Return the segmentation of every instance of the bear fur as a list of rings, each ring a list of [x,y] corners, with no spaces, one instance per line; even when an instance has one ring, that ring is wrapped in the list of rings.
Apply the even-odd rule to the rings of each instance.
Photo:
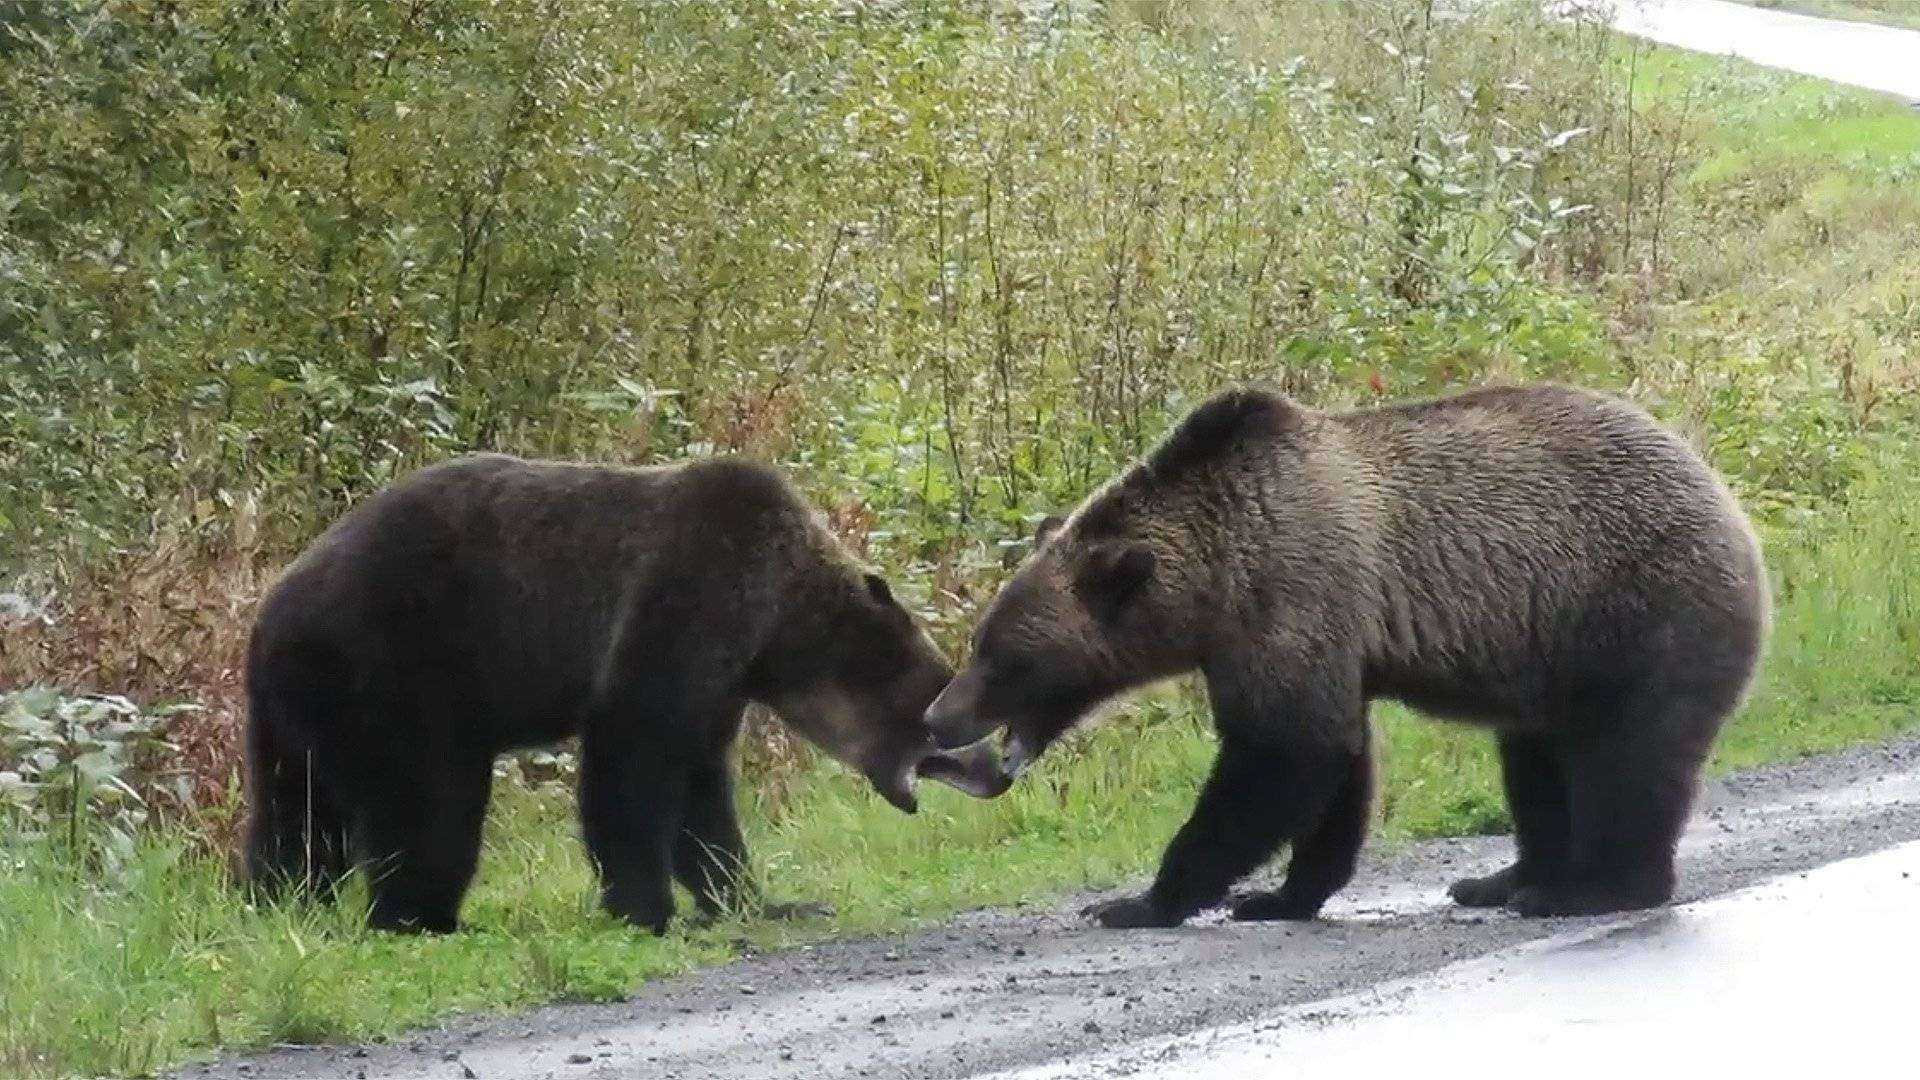
[[[965,746],[1005,727],[1009,768],[1017,770],[1101,701],[1150,682],[1197,670],[1204,678],[1219,736],[1219,754],[1190,819],[1171,842],[1150,891],[1094,910],[1104,926],[1172,926],[1224,899],[1229,888],[1288,844],[1292,852],[1282,888],[1241,899],[1237,919],[1308,919],[1352,877],[1369,820],[1374,771],[1368,704],[1378,696],[1495,730],[1518,847],[1513,866],[1452,887],[1457,902],[1540,915],[1588,914],[1663,905],[1675,889],[1674,855],[1705,758],[1722,723],[1743,698],[1768,634],[1770,601],[1757,539],[1726,486],[1690,446],[1633,405],[1581,389],[1544,385],[1477,390],[1432,400],[1347,412],[1319,412],[1259,388],[1224,391],[1194,409],[1157,448],[1044,535],[977,625],[972,658],[927,715],[943,746]]]
[[[655,468],[596,467],[479,454],[421,469],[345,514],[293,564],[262,603],[249,644],[246,748],[250,814],[243,854],[246,878],[270,891],[291,884],[327,894],[350,866],[366,873],[375,928],[449,932],[475,868],[496,754],[580,735],[580,822],[608,912],[659,932],[673,915],[671,884],[678,877],[708,914],[740,901],[745,853],[736,816],[730,754],[748,702],[763,702],[812,742],[864,773],[895,806],[912,811],[916,774],[934,775],[982,795],[1005,788],[996,761],[937,753],[921,715],[952,673],[940,652],[878,577],[864,572],[774,469],[726,458]]]

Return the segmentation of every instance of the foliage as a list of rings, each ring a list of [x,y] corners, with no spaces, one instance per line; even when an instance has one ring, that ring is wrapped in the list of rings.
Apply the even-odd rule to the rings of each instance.
[[[889,561],[909,562],[1065,503],[1150,440],[1181,403],[1228,379],[1270,376],[1313,396],[1359,396],[1377,372],[1397,392],[1486,375],[1604,376],[1608,349],[1595,316],[1535,286],[1528,266],[1594,246],[1595,212],[1619,203],[1618,118],[1579,115],[1602,68],[1516,64],[1497,34],[1452,32],[1399,3],[1324,29],[1372,55],[1337,77],[1306,58],[1248,60],[1102,19],[1075,5],[851,12],[837,4],[288,5],[266,18],[246,6],[125,2],[73,5],[14,32],[0,84],[1,465],[20,478],[0,511],[15,563],[91,558],[135,542],[154,517],[210,505],[205,541],[220,540],[220,509],[257,498],[283,550],[408,465],[479,446],[640,460],[737,448],[795,463],[837,495],[872,505]],[[1566,53],[1594,49],[1594,29],[1533,27]]]
[[[1686,359],[1682,379],[1650,370],[1625,350],[1678,246],[1725,234],[1724,207],[1677,205],[1703,136],[1696,96],[1622,93],[1620,49],[1598,27],[1499,4],[1466,21],[1414,0],[1344,6],[996,4],[849,7],[821,0],[769,4],[293,5],[273,11],[114,0],[49,8],[0,25],[11,41],[0,85],[0,468],[19,480],[0,493],[0,572],[100,573],[173,521],[209,552],[232,548],[239,518],[258,522],[251,558],[282,558],[352,501],[414,464],[474,447],[647,462],[732,449],[789,463],[859,539],[955,629],[1034,518],[1074,501],[1216,384],[1257,377],[1330,404],[1491,379],[1551,377],[1634,390],[1658,408],[1777,447],[1722,460],[1758,488],[1830,497],[1852,474],[1828,452],[1861,425],[1801,342],[1758,340],[1748,370],[1717,355]]]
[[[166,746],[159,735],[165,718],[187,706],[145,711],[122,696],[67,696],[43,687],[0,694],[0,819],[11,826],[10,843],[53,842],[71,859],[102,861],[110,872],[118,870],[132,853],[135,831],[148,820],[149,808],[141,791],[164,781],[151,773]]]
[[[1613,47],[1595,25],[1541,21],[1526,5],[1494,6],[1464,23],[1411,0],[1355,5],[1149,5],[1164,26],[1089,4],[660,3],[187,5],[101,0],[36,8],[0,28],[0,474],[0,568],[60,602],[0,639],[0,662],[60,685],[83,663],[113,691],[188,697],[210,706],[194,745],[203,796],[226,788],[247,591],[348,504],[414,464],[476,447],[641,462],[730,450],[783,461],[954,643],[1036,518],[1074,502],[1218,383],[1257,377],[1332,405],[1492,379],[1551,377],[1628,388],[1675,412],[1626,360],[1603,298],[1572,285],[1660,259],[1658,217],[1690,134],[1667,112],[1618,108]],[[187,638],[202,663],[145,664],[150,642]],[[157,585],[131,612],[116,585],[129,577]],[[1790,485],[1809,455],[1790,447],[1777,456]]]

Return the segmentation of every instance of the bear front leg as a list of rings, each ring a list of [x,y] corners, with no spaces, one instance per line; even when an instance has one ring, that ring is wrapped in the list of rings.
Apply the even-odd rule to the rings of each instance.
[[[1233,905],[1232,918],[1242,921],[1303,921],[1315,918],[1326,901],[1353,878],[1369,827],[1376,778],[1370,731],[1361,751],[1345,765],[1346,777],[1340,782],[1318,823],[1294,840],[1286,876],[1280,890],[1249,895]]]
[[[1220,752],[1194,810],[1168,848],[1153,886],[1146,894],[1090,907],[1086,915],[1106,928],[1171,927],[1224,899],[1230,886],[1263,864],[1283,844],[1317,821],[1350,771],[1349,754],[1339,751],[1223,732]]]
[[[609,913],[637,927],[663,935],[673,915],[672,868],[675,838],[681,824],[690,774],[687,764],[661,746],[657,737],[643,740],[639,726],[630,717],[627,722],[591,720],[582,733],[579,807],[584,841],[601,883],[602,905]]]
[[[674,873],[693,896],[703,915],[713,916],[738,908],[752,896],[744,841],[734,805],[732,774],[726,760],[705,763],[690,771],[681,827],[674,847],[673,860]]]
[[[712,730],[718,732],[704,758],[689,768],[679,830],[674,843],[672,860],[674,877],[692,894],[704,921],[744,910],[768,919],[804,919],[831,915],[831,909],[824,904],[801,902],[770,902],[760,895],[751,871],[735,801],[735,778],[730,752],[741,722],[744,706],[735,701],[719,713]]]
[[[674,874],[692,894],[704,918],[710,919],[746,909],[763,918],[800,920],[830,916],[833,910],[826,904],[804,901],[770,901],[760,894],[752,877],[734,803],[732,771],[723,760],[691,770],[683,822],[674,850]]]

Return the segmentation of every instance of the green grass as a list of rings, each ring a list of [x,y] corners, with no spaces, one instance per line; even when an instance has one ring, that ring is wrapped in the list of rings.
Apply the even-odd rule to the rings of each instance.
[[[1771,648],[1752,698],[1723,735],[1716,750],[1715,768],[1725,770],[1881,738],[1920,723],[1920,491],[1909,477],[1877,477],[1867,482],[1864,496],[1795,532],[1773,537],[1771,559],[1780,582]]]
[[[575,838],[570,799],[505,787],[492,816],[480,878],[466,908],[467,932],[444,938],[402,938],[364,932],[355,905],[250,910],[225,883],[219,864],[168,833],[147,837],[124,883],[100,889],[44,846],[16,853],[0,878],[0,1074],[24,1076],[147,1072],[214,1046],[373,1038],[460,1011],[620,996],[642,980],[726,959],[743,939],[767,946],[825,936],[898,930],[967,908],[1040,900],[1077,887],[1109,885],[1146,874],[1188,809],[1212,755],[1212,740],[1190,694],[1175,686],[1146,695],[1045,760],[1006,798],[984,803],[931,787],[919,816],[897,814],[841,769],[812,769],[774,806],[750,794],[747,809],[757,868],[773,895],[828,900],[838,911],[832,923],[786,926],[737,922],[655,938],[625,930],[594,910],[592,880]],[[1723,735],[1715,772],[1881,737],[1914,724],[1920,698],[1920,494],[1911,481],[1890,477],[1856,504],[1769,540],[1779,592],[1773,648],[1752,698]],[[1385,764],[1377,843],[1505,829],[1506,817],[1488,736],[1379,708]]]
[[[228,885],[221,864],[175,834],[148,835],[121,880],[104,889],[46,845],[11,854],[0,882],[0,1076],[140,1074],[177,1062],[193,1047],[375,1037],[462,1009],[509,1006],[557,999],[614,997],[641,979],[724,957],[728,950],[719,931],[660,939],[639,936],[589,910],[586,869],[549,811],[522,798],[504,800],[494,818],[484,883],[471,900],[472,932],[456,936],[406,939],[364,932],[352,904],[333,908],[296,904],[255,911]]]
[[[1636,93],[1667,102],[1686,99],[1714,121],[1704,137],[1711,152],[1695,167],[1694,180],[1704,184],[1727,184],[1749,177],[1764,168],[1787,166],[1800,171],[1850,173],[1870,181],[1888,179],[1887,170],[1913,168],[1920,157],[1920,121],[1910,106],[1883,95],[1759,67],[1745,61],[1654,47],[1643,52],[1636,67]]]

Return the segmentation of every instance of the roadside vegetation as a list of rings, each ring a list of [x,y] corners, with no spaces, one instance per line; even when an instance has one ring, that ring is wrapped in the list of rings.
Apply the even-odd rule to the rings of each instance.
[[[1203,704],[1182,684],[1131,701],[992,803],[939,791],[907,818],[763,722],[747,747],[749,837],[770,892],[832,902],[834,920],[786,928],[743,918],[654,940],[600,916],[575,834],[565,754],[503,761],[482,869],[459,936],[410,940],[363,933],[354,907],[250,909],[225,877],[237,813],[238,662],[252,605],[279,566],[344,507],[416,465],[473,447],[638,463],[733,451],[781,462],[953,650],[1043,514],[1071,505],[1219,383],[1260,378],[1330,408],[1524,378],[1570,380],[1630,395],[1695,438],[1739,489],[1763,533],[1776,584],[1777,624],[1761,682],[1719,746],[1720,770],[1883,736],[1913,722],[1920,695],[1920,115],[1874,96],[1625,42],[1590,24],[1545,22],[1523,3],[1452,21],[1427,3],[779,3],[299,4],[264,19],[241,5],[0,2],[0,1076],[147,1073],[218,1046],[376,1037],[459,1010],[622,995],[639,980],[795,938],[890,929],[982,904],[1028,902],[1143,874],[1184,812],[1212,754]],[[1384,708],[1383,842],[1506,827],[1489,740]]]

